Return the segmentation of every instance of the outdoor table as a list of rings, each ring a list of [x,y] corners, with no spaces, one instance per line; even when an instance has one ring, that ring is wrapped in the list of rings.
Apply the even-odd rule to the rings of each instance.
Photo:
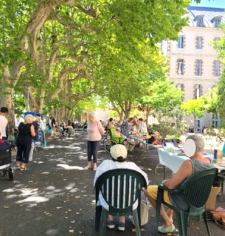
[[[176,173],[177,172],[184,161],[189,159],[189,157],[185,156],[179,156],[178,153],[175,153],[169,152],[162,148],[158,148],[159,159],[159,163],[157,167],[155,168],[157,169],[160,164],[163,165],[163,179],[165,179],[165,167],[168,167],[174,173]],[[217,167],[218,169],[219,174],[222,170],[225,170],[225,167],[221,166],[215,165],[216,169]],[[202,156],[208,158],[212,159],[215,157],[211,154],[206,154]],[[156,170],[155,171],[156,174]]]
[[[150,144],[147,143],[147,139],[139,138],[141,137],[136,137],[136,136],[131,134],[130,136],[129,134],[129,138],[136,140],[136,141],[141,143],[144,144],[144,151],[141,156],[142,161],[145,157],[145,153],[146,155],[147,150],[157,148],[162,148],[162,145],[158,145]]]

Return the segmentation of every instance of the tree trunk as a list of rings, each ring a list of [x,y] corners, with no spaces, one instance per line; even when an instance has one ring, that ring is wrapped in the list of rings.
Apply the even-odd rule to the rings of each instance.
[[[150,113],[150,109],[151,110],[149,106],[146,106],[146,125],[148,128],[148,118]]]
[[[14,89],[12,88],[4,88],[6,89],[2,89],[0,95],[0,107],[7,107],[8,109],[7,119],[11,121],[14,126],[15,124],[15,119],[14,106],[14,102],[13,98],[14,94]]]

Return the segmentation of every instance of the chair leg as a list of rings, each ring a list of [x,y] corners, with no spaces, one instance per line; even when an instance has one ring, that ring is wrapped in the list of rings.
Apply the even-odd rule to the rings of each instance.
[[[140,225],[139,226],[138,212],[136,208],[134,211],[133,209],[133,216],[135,225],[136,233],[137,236],[141,236]]]
[[[203,215],[204,220],[208,234],[210,236],[211,236],[210,231],[208,225],[208,224],[206,216],[206,212],[204,212]]]
[[[180,210],[178,210],[177,212],[176,210],[177,220],[178,224],[179,236],[187,236],[187,232],[188,218],[188,213],[184,211]]]
[[[159,189],[158,190],[157,202],[156,211],[156,236],[158,236],[158,231],[159,221],[160,215],[161,205],[163,197],[163,190]]]
[[[106,227],[107,221],[108,211],[106,209],[102,208],[102,216],[100,230],[100,236],[105,236],[106,231]]]
[[[96,207],[95,218],[95,230],[98,231],[99,230],[100,218],[101,218],[102,206],[98,206]]]

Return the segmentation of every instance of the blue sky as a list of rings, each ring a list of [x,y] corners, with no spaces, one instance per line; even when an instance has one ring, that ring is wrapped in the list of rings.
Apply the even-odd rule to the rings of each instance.
[[[225,8],[225,0],[209,0],[211,1],[207,0],[201,0],[201,2],[202,3],[198,4],[192,0],[192,2],[191,6],[195,6],[208,7],[214,7],[221,8]]]

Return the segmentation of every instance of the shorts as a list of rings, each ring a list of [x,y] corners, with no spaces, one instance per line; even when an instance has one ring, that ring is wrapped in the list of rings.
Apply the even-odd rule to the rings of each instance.
[[[147,187],[147,192],[149,196],[155,200],[157,200],[158,189],[158,185],[152,185]],[[170,202],[168,191],[164,190],[164,200],[167,204],[172,205],[171,200]]]

